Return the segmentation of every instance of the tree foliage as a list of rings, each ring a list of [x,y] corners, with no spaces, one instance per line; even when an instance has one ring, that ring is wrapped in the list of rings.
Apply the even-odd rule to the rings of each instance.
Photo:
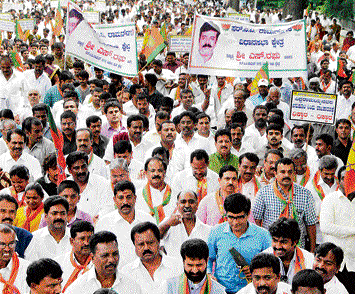
[[[341,19],[350,20],[354,18],[354,0],[325,0],[325,2],[322,8],[322,12],[326,14],[327,16],[331,17],[335,17],[339,19]]]

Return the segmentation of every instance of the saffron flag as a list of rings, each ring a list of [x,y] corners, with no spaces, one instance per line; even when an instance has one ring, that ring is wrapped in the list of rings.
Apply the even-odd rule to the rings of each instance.
[[[338,77],[346,78],[347,76],[346,72],[345,71],[345,65],[343,60],[339,58],[338,57],[337,67],[337,71],[336,73]]]
[[[267,79],[269,82],[269,77],[268,62],[266,62],[257,73],[251,84],[248,87],[249,92],[250,90],[250,97],[259,93],[258,84],[259,80],[263,79]]]
[[[167,38],[166,27],[166,23],[165,20],[160,30],[160,34],[161,34],[165,42],[168,42]]]
[[[166,46],[166,42],[165,44],[164,39],[159,30],[160,29],[154,28],[150,28],[152,29],[148,29],[146,33],[143,41],[143,45],[141,53],[145,55],[146,57],[147,64],[149,64]]]
[[[53,30],[53,34],[58,37],[61,33],[63,26],[63,20],[61,14],[61,8],[60,1],[58,1],[58,5],[55,17],[55,24]]]
[[[58,177],[58,185],[64,180],[66,179],[65,168],[66,168],[66,164],[63,152],[64,141],[63,136],[61,132],[57,127],[55,123],[54,119],[49,106],[47,106],[47,113],[50,130],[53,140],[54,145],[56,150],[57,157]]]
[[[16,38],[17,38],[23,41],[27,41],[25,40],[25,36],[24,34],[21,26],[18,20],[16,20],[15,25],[15,32]]]
[[[19,53],[13,50],[11,51],[10,52],[10,56],[13,64],[15,68],[16,69],[21,72],[25,71],[24,70],[24,67],[20,57]]]
[[[355,82],[355,71],[353,71],[351,77],[350,76],[349,81],[353,83],[354,86]]]
[[[184,35],[187,36],[192,36],[192,31],[193,27],[192,23],[189,28],[187,30]]]

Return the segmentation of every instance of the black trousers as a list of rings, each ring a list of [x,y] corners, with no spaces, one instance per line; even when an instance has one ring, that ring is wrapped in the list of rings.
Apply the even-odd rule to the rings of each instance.
[[[345,286],[349,293],[350,294],[355,294],[355,282],[354,284],[355,278],[355,272],[349,271],[347,269],[345,264],[343,271],[340,272],[336,275],[340,282]]]

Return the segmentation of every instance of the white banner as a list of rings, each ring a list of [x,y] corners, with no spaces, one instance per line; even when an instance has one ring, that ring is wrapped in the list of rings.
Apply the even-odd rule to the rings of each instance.
[[[83,13],[85,18],[89,23],[94,24],[99,24],[100,22],[100,15],[99,11],[84,11]]]
[[[270,78],[293,77],[302,77],[306,80],[307,72],[306,47],[305,20],[290,22],[285,24],[265,25],[259,25],[240,22],[231,19],[207,17],[207,16],[196,15],[194,21],[191,51],[189,63],[190,72],[193,74],[200,74],[217,75],[233,77],[249,77],[254,78],[258,71],[265,62],[269,62],[269,72]]]
[[[0,19],[0,30],[3,31],[9,31],[14,32],[14,22],[10,20]]]
[[[19,22],[21,26],[23,32],[25,32],[27,30],[33,30],[34,28],[34,19],[23,19],[19,20]]]
[[[108,25],[96,26],[96,30],[100,30],[100,34],[96,33],[95,31],[88,23],[79,7],[70,1],[68,4],[68,13],[67,36],[66,49],[67,53],[104,70],[125,76],[136,76],[138,73],[135,24],[132,24],[119,26],[115,25]],[[110,39],[114,39],[115,46],[108,45]],[[108,36],[104,38],[99,36]]]
[[[334,125],[335,121],[336,114],[337,96],[336,94],[318,93],[303,91],[293,91],[291,99],[290,116],[290,120],[308,122],[314,122]]]
[[[178,52],[190,52],[191,44],[191,36],[175,35],[173,35],[169,37],[169,51]]]
[[[250,14],[233,13],[228,13],[228,17],[234,20],[240,21],[243,22],[248,22],[249,24],[250,20]]]
[[[0,19],[11,20],[12,20],[12,17],[10,13],[0,13]]]

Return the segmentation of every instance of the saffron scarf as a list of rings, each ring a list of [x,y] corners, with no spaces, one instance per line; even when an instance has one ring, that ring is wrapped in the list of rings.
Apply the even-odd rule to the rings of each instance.
[[[260,188],[260,184],[258,180],[257,180],[255,176],[252,176],[254,177],[250,180],[253,182],[255,195],[256,195],[256,194]],[[242,193],[243,184],[245,184],[241,177],[239,177],[237,185],[238,185],[237,188],[237,192]]]
[[[30,225],[31,221],[33,221],[42,211],[44,207],[43,201],[35,211],[34,209],[34,211],[27,206],[26,209],[26,220],[23,226],[23,228],[27,230],[28,231],[30,231]]]
[[[178,290],[179,289],[178,293],[181,294],[189,294],[190,292],[188,281],[185,273],[180,276],[179,286]],[[206,277],[204,284],[203,284],[199,294],[207,294],[211,293],[212,284],[212,280],[210,276],[210,275],[207,274]]]
[[[323,200],[325,196],[325,194],[323,188],[319,185],[320,175],[320,171],[317,171],[313,179],[312,183],[315,190],[320,199]],[[337,179],[335,180],[337,185],[336,191],[337,189],[338,191],[339,185]]]
[[[305,259],[303,253],[299,247],[297,245],[295,248],[296,252],[295,265],[295,273],[296,273],[306,268],[305,263]]]
[[[70,276],[65,286],[64,287],[62,292],[64,293],[69,286],[78,278],[80,272],[83,271],[84,274],[88,269],[87,267],[88,265],[91,261],[92,257],[90,255],[87,259],[84,265],[81,265],[76,262],[74,258],[74,253],[72,252],[71,251],[70,258],[71,263],[75,269],[74,270]]]
[[[279,218],[281,217],[292,218],[296,220],[298,223],[298,217],[297,212],[295,206],[293,202],[294,192],[294,184],[292,184],[292,186],[290,190],[290,194],[287,200],[278,188],[276,181],[273,184],[273,190],[276,196],[284,206],[280,214]]]
[[[216,201],[219,211],[221,215],[221,220],[220,218],[219,223],[223,223],[223,222],[227,221],[227,217],[224,208],[224,201],[220,193],[220,190],[217,190],[215,194]]]
[[[12,260],[13,262],[12,269],[11,271],[9,280],[7,281],[3,278],[1,274],[0,275],[0,282],[4,284],[4,288],[3,289],[2,294],[12,294],[16,293],[17,294],[21,294],[20,292],[14,284],[15,281],[18,273],[19,267],[19,260],[16,253],[13,253]]]
[[[217,93],[218,98],[220,103],[222,103],[221,100],[221,96],[222,92],[225,87],[225,83],[226,84],[225,82],[222,87],[220,87]]]
[[[169,185],[166,185],[166,190],[163,196],[163,200],[162,204],[158,205],[159,206],[154,207],[152,201],[151,192],[149,182],[143,189],[143,195],[144,199],[148,206],[149,207],[151,216],[155,217],[157,224],[158,224],[165,218],[164,207],[165,206],[170,202],[171,196],[171,189]]]
[[[309,181],[310,175],[310,170],[307,164],[306,171],[303,176],[300,182],[300,185],[304,187],[305,187],[308,181]]]
[[[198,204],[207,194],[207,179],[205,177],[201,180],[198,180],[197,183],[197,188]]]
[[[21,207],[25,205],[24,198],[24,196],[23,196],[21,201],[19,200],[18,195],[18,194],[13,186],[10,186],[9,188],[11,196],[16,199],[17,203],[18,203],[19,207]]]

